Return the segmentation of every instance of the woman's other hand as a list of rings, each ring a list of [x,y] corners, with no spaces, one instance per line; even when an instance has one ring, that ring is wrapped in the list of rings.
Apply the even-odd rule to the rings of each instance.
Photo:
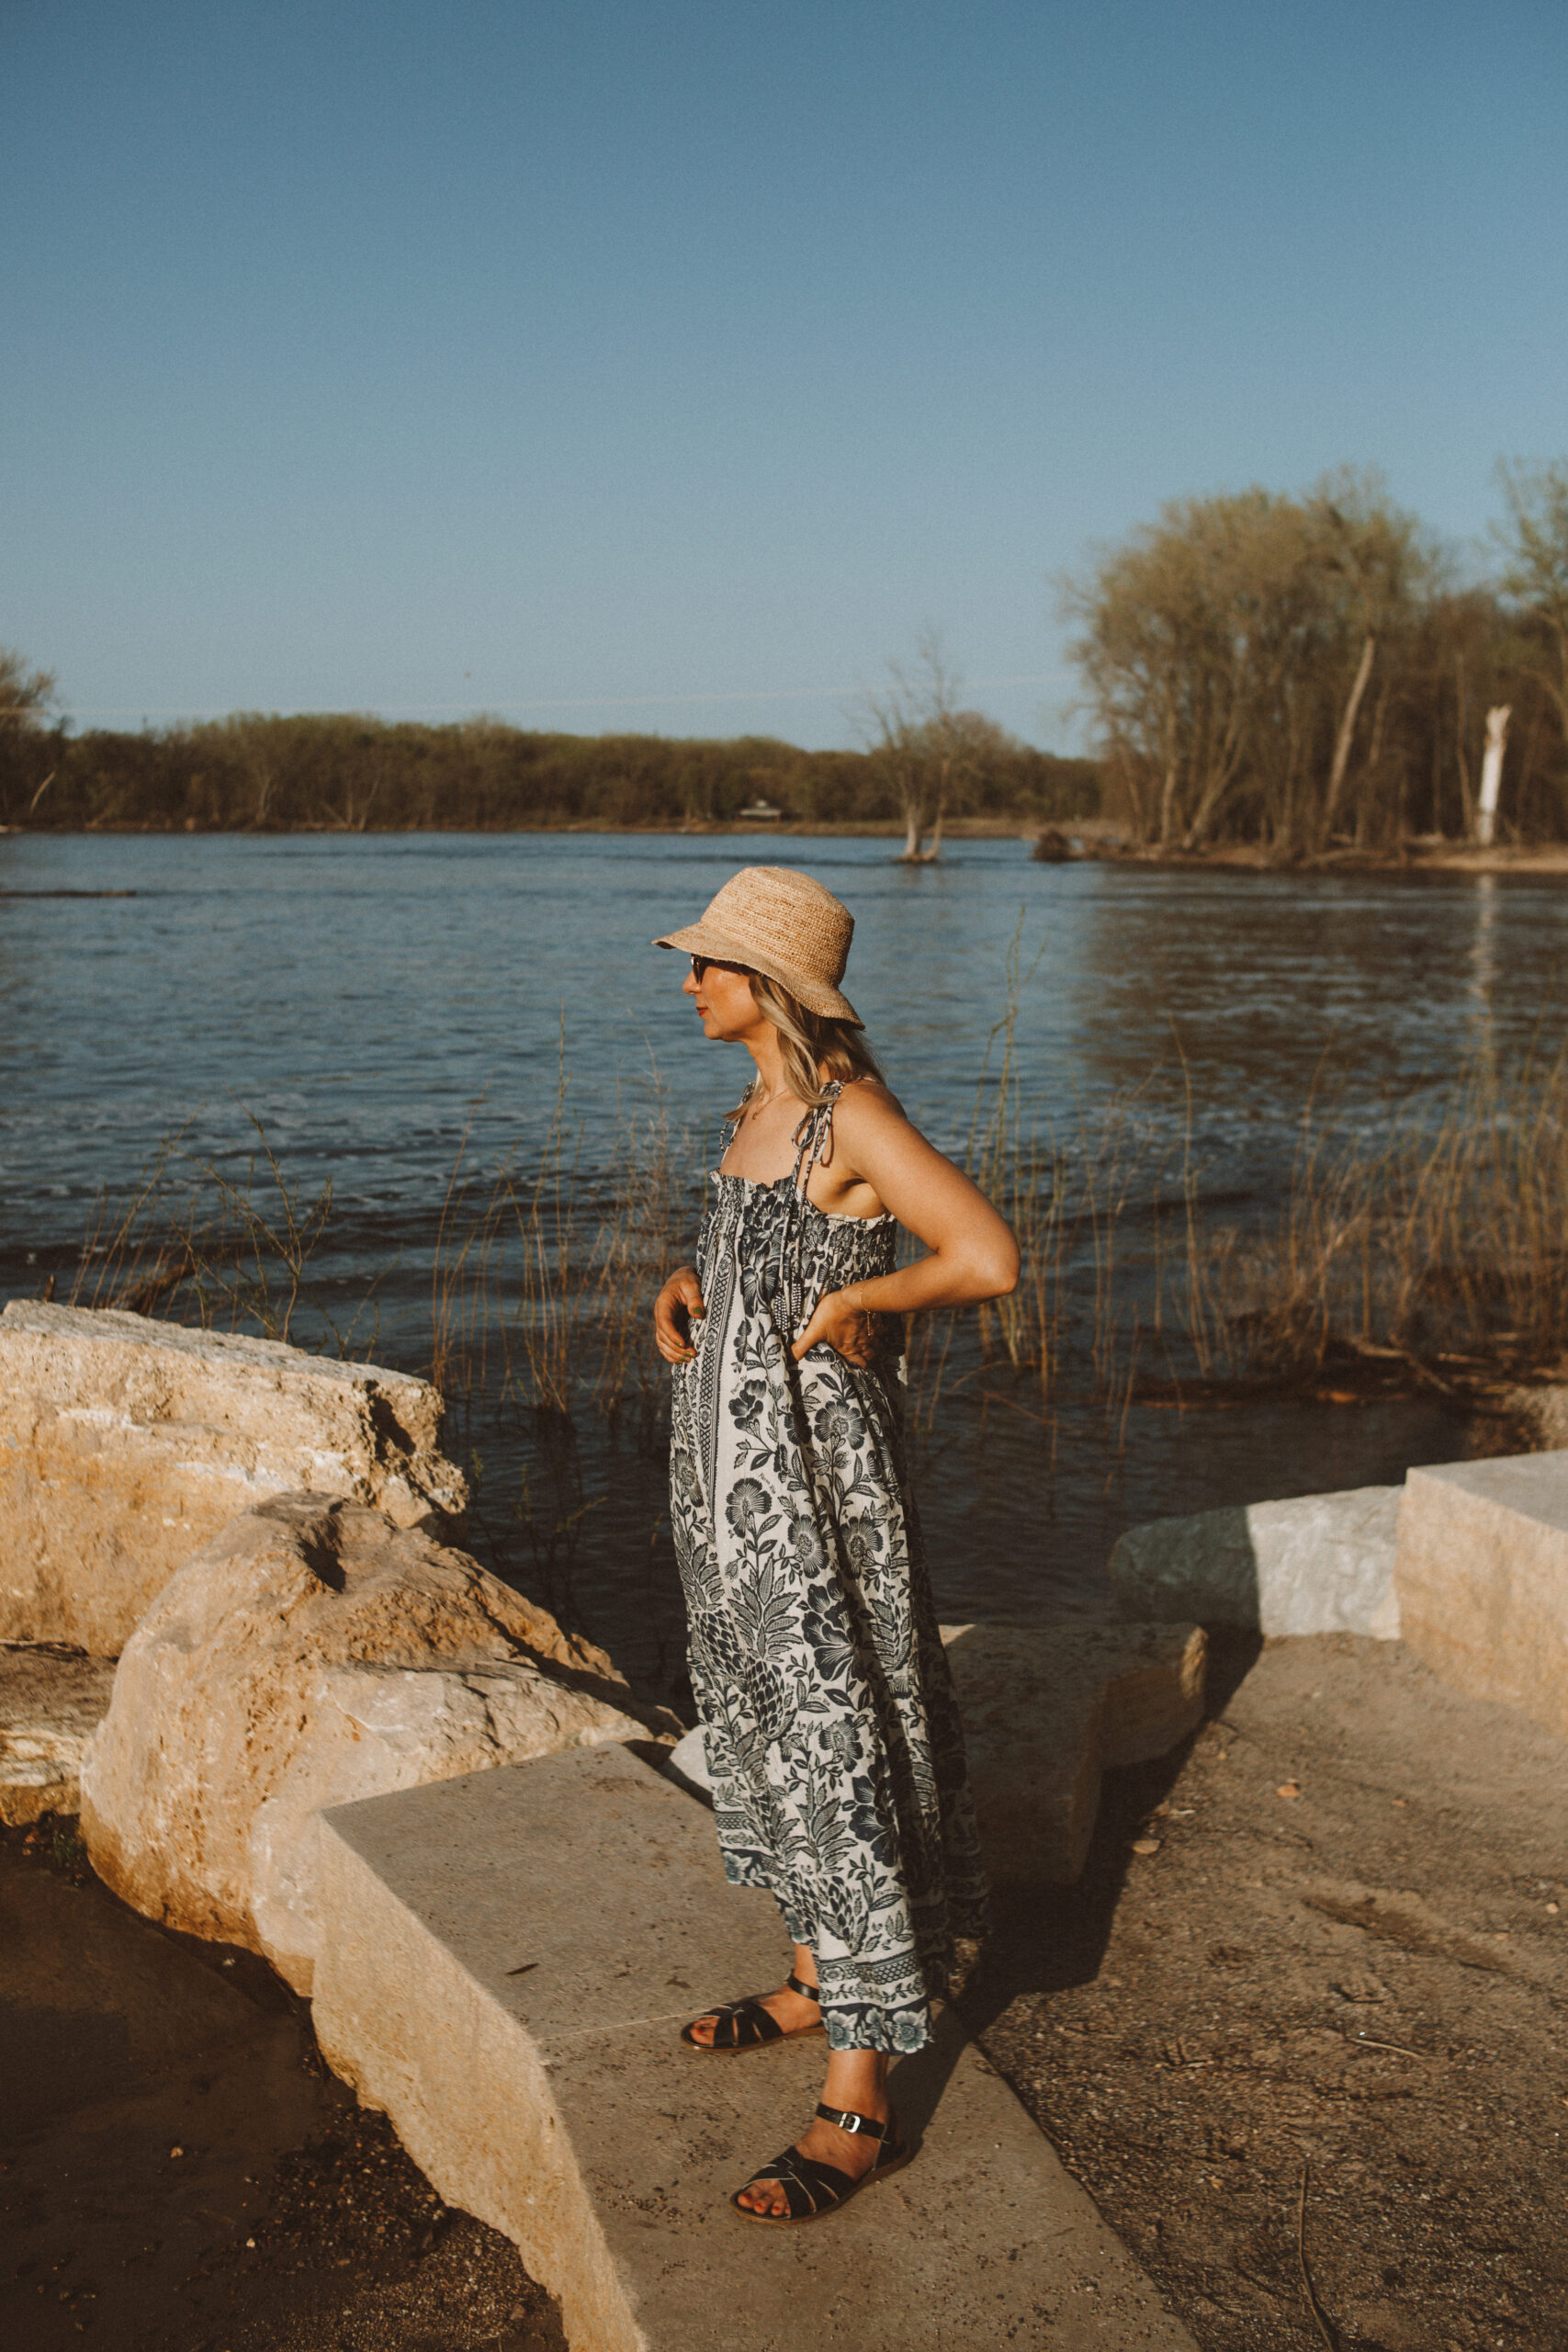
[[[852,1289],[825,1294],[791,1351],[797,1363],[813,1348],[825,1342],[850,1363],[865,1368],[874,1362],[876,1351],[876,1317],[859,1305]]]
[[[659,1293],[654,1305],[655,1338],[660,1353],[670,1363],[678,1364],[693,1361],[696,1352],[691,1335],[691,1318],[701,1317],[705,1310],[696,1269],[684,1264],[672,1272]]]

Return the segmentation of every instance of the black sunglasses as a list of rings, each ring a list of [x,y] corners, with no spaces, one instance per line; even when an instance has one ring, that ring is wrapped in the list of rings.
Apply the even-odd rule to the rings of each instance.
[[[699,986],[707,968],[716,965],[722,969],[750,977],[750,968],[719,959],[694,954],[690,958],[692,975]]]

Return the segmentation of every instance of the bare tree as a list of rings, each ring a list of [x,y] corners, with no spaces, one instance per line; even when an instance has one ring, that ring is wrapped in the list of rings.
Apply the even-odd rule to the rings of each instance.
[[[32,784],[36,768],[26,774],[29,754],[37,749],[36,741],[54,698],[55,673],[39,669],[29,669],[24,656],[10,649],[0,647],[0,752],[21,756],[26,781],[17,778],[28,818],[33,815],[58,775],[58,764],[51,764],[39,782]],[[0,814],[11,795],[0,786]]]
[[[1325,846],[1332,837],[1339,813],[1359,715],[1381,642],[1407,607],[1418,562],[1415,522],[1389,504],[1378,477],[1346,472],[1319,484],[1307,507],[1322,536],[1325,568],[1344,583],[1360,627],[1360,648],[1340,711],[1321,817],[1319,839]]]
[[[931,863],[940,857],[945,821],[967,804],[980,777],[1021,751],[1017,741],[987,715],[959,707],[961,678],[948,658],[939,630],[928,625],[917,638],[913,663],[888,662],[886,686],[863,691],[855,707],[856,721],[870,753],[890,778],[905,826],[905,844],[898,862]]]
[[[1482,781],[1477,817],[1476,837],[1481,846],[1489,847],[1494,842],[1511,706],[1502,705],[1490,707],[1486,714],[1486,750],[1483,757]]]
[[[52,702],[56,680],[55,673],[39,669],[28,670],[25,657],[11,650],[0,646],[0,727],[28,729],[41,725]]]
[[[1088,579],[1065,582],[1064,608],[1082,629],[1070,650],[1089,689],[1103,755],[1134,787],[1145,836],[1165,846],[1198,847],[1218,828],[1228,803],[1249,771],[1290,765],[1302,715],[1288,707],[1284,692],[1306,621],[1306,549],[1302,510],[1292,502],[1255,490],[1236,496],[1175,502],[1123,547],[1103,553]]]
[[[1500,585],[1517,607],[1534,671],[1556,711],[1564,741],[1568,745],[1568,460],[1530,468],[1504,463],[1497,469],[1508,509],[1508,520],[1498,531],[1508,561]]]

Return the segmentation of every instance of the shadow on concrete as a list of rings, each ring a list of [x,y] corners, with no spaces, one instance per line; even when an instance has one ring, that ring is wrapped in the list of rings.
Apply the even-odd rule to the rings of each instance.
[[[891,2073],[890,2093],[899,2128],[919,2154],[920,2143],[938,2109],[971,2033],[956,2010],[944,2008],[937,2015],[931,2041],[918,2052],[897,2060]]]
[[[1170,1793],[1202,1726],[1154,1761],[1107,1771],[1087,1864],[1080,1881],[1069,1885],[1012,1885],[997,1888],[993,1897],[994,1928],[956,2005],[970,2035],[981,2039],[1019,1996],[1058,1991],[1092,1982],[1099,1973],[1129,1869],[1136,1866],[1130,1849],[1156,1807]],[[1262,1637],[1255,1632],[1211,1628],[1204,1723],[1222,1718],[1232,1696],[1262,1652]],[[900,2111],[910,2061],[899,2066]]]

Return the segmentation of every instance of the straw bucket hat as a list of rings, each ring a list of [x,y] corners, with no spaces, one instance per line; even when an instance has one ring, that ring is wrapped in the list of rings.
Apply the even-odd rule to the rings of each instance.
[[[655,940],[653,944],[747,967],[777,981],[812,1012],[859,1027],[864,1025],[837,985],[843,974],[854,926],[851,912],[829,890],[808,876],[784,867],[753,866],[738,871],[716,894],[699,921]]]

